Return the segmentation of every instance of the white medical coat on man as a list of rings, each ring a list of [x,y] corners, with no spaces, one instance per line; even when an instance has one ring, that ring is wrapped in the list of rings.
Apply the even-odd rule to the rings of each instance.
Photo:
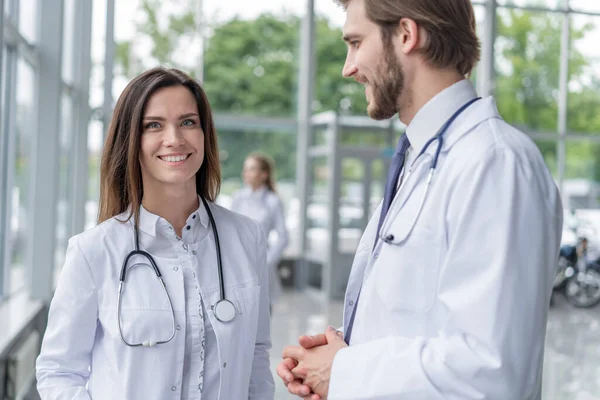
[[[421,109],[406,129],[412,151],[404,168],[402,182],[381,229],[381,236],[394,235],[393,245],[380,240],[374,245],[381,205],[372,217],[358,246],[345,297],[344,326],[347,330],[353,307],[357,305],[350,346],[339,351],[334,359],[328,399],[461,400],[540,400],[541,381],[547,313],[562,230],[562,207],[558,190],[537,147],[531,139],[502,120],[492,98],[477,100],[459,116],[446,132],[438,164],[427,197],[419,214],[430,166],[438,144],[431,144],[422,156],[416,157],[425,144],[460,106],[477,96],[471,82],[465,79],[438,94]]]

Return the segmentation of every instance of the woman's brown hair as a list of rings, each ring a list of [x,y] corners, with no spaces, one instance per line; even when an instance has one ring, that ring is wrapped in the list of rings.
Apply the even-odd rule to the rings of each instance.
[[[476,34],[476,23],[473,7],[470,0],[363,0],[366,14],[368,18],[379,26],[384,43],[391,43],[391,38],[397,31],[400,19],[405,18],[411,19],[428,33],[429,39],[423,50],[424,55],[431,65],[440,68],[455,68],[462,76],[469,76],[480,57],[480,44]],[[345,8],[354,0],[333,0]]]
[[[259,152],[254,152],[249,154],[247,158],[249,159],[253,159],[257,161],[261,170],[267,174],[265,184],[270,191],[276,192],[274,174],[274,163],[273,159],[269,156],[263,153]]]
[[[128,221],[133,215],[137,224],[143,193],[141,170],[139,159],[141,136],[143,129],[142,121],[148,100],[158,89],[175,86],[183,86],[190,90],[196,100],[200,122],[204,135],[204,160],[196,175],[196,189],[198,194],[209,201],[215,201],[220,189],[220,168],[216,132],[209,102],[203,89],[195,80],[180,70],[158,67],[142,73],[129,83],[120,96],[115,107],[102,154],[100,174],[100,198],[98,222],[100,223],[124,212],[131,206]]]

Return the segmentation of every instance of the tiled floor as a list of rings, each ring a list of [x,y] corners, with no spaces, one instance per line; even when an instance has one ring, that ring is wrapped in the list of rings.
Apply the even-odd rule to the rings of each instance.
[[[566,302],[562,296],[557,295],[549,316],[544,373],[543,400],[600,400],[600,305],[592,309],[575,309]],[[281,358],[281,351],[286,345],[296,343],[300,334],[323,332],[329,323],[333,326],[341,326],[342,304],[339,302],[329,302],[320,300],[318,296],[310,293],[300,293],[291,291],[284,294],[274,309],[272,328],[273,349],[271,353],[271,363],[276,382],[276,400],[286,400],[296,398],[288,394],[280,380],[275,376],[275,368]]]

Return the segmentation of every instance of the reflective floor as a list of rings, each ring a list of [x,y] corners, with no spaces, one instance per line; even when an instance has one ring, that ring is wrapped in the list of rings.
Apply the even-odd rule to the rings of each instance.
[[[543,400],[600,400],[600,305],[592,309],[578,309],[571,307],[559,293],[550,310],[548,325],[545,363],[544,370]],[[271,354],[271,363],[276,382],[276,400],[298,399],[288,394],[280,380],[275,376],[275,368],[281,358],[282,349],[289,344],[295,344],[300,334],[324,332],[328,324],[335,326],[341,326],[342,302],[333,302],[321,301],[317,295],[311,293],[285,292],[273,309],[272,333],[273,347]]]

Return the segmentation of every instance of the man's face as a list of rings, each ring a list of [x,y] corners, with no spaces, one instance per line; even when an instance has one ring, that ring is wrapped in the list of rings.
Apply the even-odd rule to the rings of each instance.
[[[367,111],[370,117],[377,120],[392,118],[399,110],[399,99],[404,87],[404,74],[394,46],[393,38],[391,37],[384,41],[379,26],[367,18],[364,6],[364,0],[352,0],[348,5],[346,12],[346,21],[343,29],[344,33],[344,39],[348,45],[347,57],[343,70],[343,77],[352,77],[358,82],[365,86],[365,94],[368,104]]]

